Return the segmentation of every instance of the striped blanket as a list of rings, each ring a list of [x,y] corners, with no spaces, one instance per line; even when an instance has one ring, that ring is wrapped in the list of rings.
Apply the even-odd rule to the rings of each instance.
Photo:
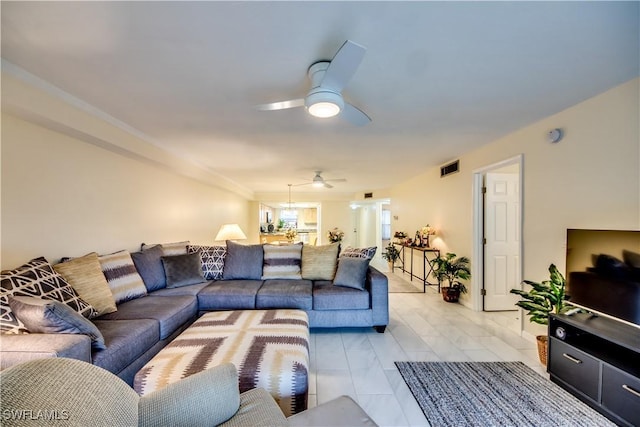
[[[260,386],[270,392],[287,417],[307,408],[309,351],[309,331],[307,314],[302,310],[281,309],[277,310],[250,310],[211,312],[205,314],[163,349],[136,374],[134,381],[134,390],[143,395],[205,369],[227,362],[233,363],[238,369],[240,392]]]

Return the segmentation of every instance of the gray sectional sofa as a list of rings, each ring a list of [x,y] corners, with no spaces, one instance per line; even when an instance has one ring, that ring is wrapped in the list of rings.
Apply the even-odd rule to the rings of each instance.
[[[47,357],[67,357],[86,361],[106,369],[131,384],[137,371],[204,312],[208,311],[283,308],[303,309],[308,315],[310,328],[361,327],[374,327],[379,332],[384,332],[389,319],[387,277],[367,263],[366,274],[361,287],[338,286],[333,281],[296,278],[288,279],[249,278],[206,280],[177,287],[163,287],[150,291],[146,295],[117,304],[117,311],[90,319],[103,335],[106,349],[94,349],[88,335],[31,333],[22,335],[1,334],[0,340],[0,369],[31,359]],[[339,270],[334,279],[339,280]],[[343,261],[345,266],[352,261]]]

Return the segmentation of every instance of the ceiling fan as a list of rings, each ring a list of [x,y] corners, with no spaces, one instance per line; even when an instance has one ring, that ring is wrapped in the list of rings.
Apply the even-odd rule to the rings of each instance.
[[[304,106],[312,116],[323,118],[333,117],[339,115],[353,124],[361,126],[371,122],[371,118],[365,113],[351,104],[345,101],[341,92],[354,75],[364,56],[366,48],[348,39],[337,52],[331,61],[320,61],[312,64],[309,68],[307,73],[311,81],[311,88],[305,98],[295,99],[259,105],[258,109],[266,111],[279,110]]]
[[[328,188],[333,188],[333,185],[329,184],[329,182],[346,182],[346,179],[342,178],[336,179],[324,179],[321,175],[322,171],[315,171],[315,175],[313,179],[306,183],[294,184],[293,186],[311,185],[317,188],[323,187]]]

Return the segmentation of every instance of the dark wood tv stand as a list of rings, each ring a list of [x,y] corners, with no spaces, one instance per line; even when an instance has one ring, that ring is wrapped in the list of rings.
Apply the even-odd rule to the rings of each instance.
[[[618,424],[625,426],[640,426],[640,329],[609,318],[583,313],[579,313],[569,316],[551,314],[549,324],[549,357],[547,369],[552,381],[556,383]]]

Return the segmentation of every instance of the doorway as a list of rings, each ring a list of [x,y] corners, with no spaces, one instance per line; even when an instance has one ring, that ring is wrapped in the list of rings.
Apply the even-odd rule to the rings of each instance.
[[[476,282],[475,291],[472,296],[473,308],[478,311],[517,311],[515,304],[518,296],[508,293],[513,288],[519,288],[522,275],[522,258],[523,248],[521,235],[523,219],[522,215],[523,193],[522,189],[523,175],[523,156],[520,155],[474,171],[474,260],[473,272]]]

